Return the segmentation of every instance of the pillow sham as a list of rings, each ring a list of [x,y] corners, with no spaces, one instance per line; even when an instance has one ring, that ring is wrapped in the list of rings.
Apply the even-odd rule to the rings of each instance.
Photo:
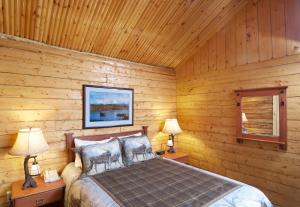
[[[143,135],[138,137],[133,136],[125,138],[122,139],[122,149],[124,164],[128,166],[137,162],[145,161],[146,160],[152,159],[156,156],[155,155],[152,151],[152,147],[150,142],[147,136]]]
[[[74,140],[75,148],[76,148],[75,153],[75,167],[77,167],[82,168],[81,151],[81,147],[84,146],[97,144],[109,142],[112,138],[107,139],[98,141],[95,141],[83,140],[75,138]]]
[[[119,168],[123,167],[124,166],[122,158],[121,150],[119,140],[117,139],[113,139],[109,141],[109,142],[91,145],[83,146],[81,150],[83,169],[83,174],[86,175],[92,175],[104,172],[108,170]]]

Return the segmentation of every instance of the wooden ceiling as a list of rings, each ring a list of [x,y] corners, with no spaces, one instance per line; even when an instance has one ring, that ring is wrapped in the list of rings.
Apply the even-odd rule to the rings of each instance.
[[[196,49],[204,43],[238,11],[245,5],[247,0],[0,0],[0,32],[42,42],[47,44],[80,51],[89,52],[136,62],[169,67],[176,67],[180,62],[193,54]]]

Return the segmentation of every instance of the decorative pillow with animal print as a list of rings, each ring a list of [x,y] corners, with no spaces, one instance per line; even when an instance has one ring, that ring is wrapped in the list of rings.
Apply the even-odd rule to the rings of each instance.
[[[113,169],[124,167],[122,159],[120,144],[118,139],[114,139],[106,143],[97,144],[85,146],[82,147],[81,152],[82,159],[83,163],[83,173],[86,175],[92,175],[104,172]]]
[[[123,158],[125,165],[130,165],[139,162],[147,160],[152,159],[156,156],[155,155],[152,151],[152,147],[147,136],[141,136],[139,137],[131,137],[123,138],[121,142],[122,143],[123,157]]]

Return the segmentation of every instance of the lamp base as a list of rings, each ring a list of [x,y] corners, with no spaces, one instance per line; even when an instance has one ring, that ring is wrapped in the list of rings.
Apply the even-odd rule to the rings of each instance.
[[[168,147],[170,148],[166,151],[169,153],[175,153],[176,152],[174,148],[175,147]]]
[[[29,175],[26,179],[22,187],[23,190],[29,188],[29,187],[33,187],[33,188],[37,187],[36,181]]]
[[[169,135],[169,140],[172,140],[172,146],[169,146],[169,148],[167,152],[170,153],[175,153],[176,152],[174,146],[174,135],[172,134]]]
[[[33,156],[27,155],[24,160],[24,169],[25,177],[25,181],[22,187],[23,190],[29,188],[29,187],[33,187],[33,188],[37,187],[36,181],[35,181],[29,173],[28,166],[28,162],[30,158],[34,158],[37,156]]]

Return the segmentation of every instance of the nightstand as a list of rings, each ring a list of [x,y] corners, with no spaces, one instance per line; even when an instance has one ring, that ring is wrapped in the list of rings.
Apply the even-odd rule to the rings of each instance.
[[[64,196],[64,192],[65,184],[63,180],[62,179],[58,181],[50,183],[45,183],[42,177],[36,177],[35,179],[37,183],[37,187],[35,188],[28,188],[24,190],[22,190],[22,185],[24,181],[19,181],[12,184],[12,196],[13,206],[16,207],[25,207],[48,206],[52,206],[48,204],[53,204],[53,206],[63,206]]]
[[[174,153],[165,153],[165,154],[160,157],[162,157],[178,161],[179,162],[187,164],[188,160],[188,154],[187,154],[183,152],[177,151]]]

